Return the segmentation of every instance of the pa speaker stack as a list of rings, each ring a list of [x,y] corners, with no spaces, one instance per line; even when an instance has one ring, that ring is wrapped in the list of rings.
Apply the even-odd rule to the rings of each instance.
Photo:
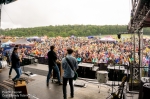
[[[144,96],[145,91],[148,90],[148,89],[145,84],[150,83],[150,78],[148,77],[142,77],[141,80],[140,86],[139,99],[146,99],[148,98],[143,98]],[[146,93],[145,95],[147,95]],[[145,89],[145,90],[144,91],[144,89]],[[150,91],[149,90],[149,92],[150,92]],[[149,97],[150,97],[150,96],[149,95]]]

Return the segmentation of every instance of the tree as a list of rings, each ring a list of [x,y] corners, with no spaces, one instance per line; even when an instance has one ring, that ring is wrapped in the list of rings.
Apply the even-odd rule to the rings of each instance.
[[[90,36],[88,35],[95,36],[99,36],[100,32],[103,35],[109,35],[118,34],[120,32],[127,32],[127,26],[125,25],[106,25],[102,26],[94,25],[64,25],[60,26],[49,26],[43,27],[27,28],[10,29],[7,29],[1,30],[1,34],[3,35],[10,36],[27,36],[25,37],[32,36],[43,36],[45,35],[53,37],[60,36],[66,37],[69,36],[73,35],[78,36]],[[145,34],[149,35],[150,31],[150,28],[144,28],[144,34]]]

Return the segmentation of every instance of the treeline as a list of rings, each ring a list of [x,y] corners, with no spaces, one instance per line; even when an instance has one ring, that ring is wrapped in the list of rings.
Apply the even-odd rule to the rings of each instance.
[[[101,26],[95,25],[63,25],[59,26],[59,25],[57,26],[51,26],[39,27],[29,28],[25,28],[9,29],[1,30],[1,34],[3,35],[10,36],[16,36],[20,37],[22,36],[26,37],[31,36],[42,36],[46,35],[50,37],[62,36],[63,37],[74,35],[77,36],[96,36],[101,34],[102,35],[111,35],[116,34],[120,32],[126,32],[127,30],[127,26],[125,25],[105,25]],[[147,29],[144,29],[145,34],[149,34],[150,32],[150,28],[145,28]]]

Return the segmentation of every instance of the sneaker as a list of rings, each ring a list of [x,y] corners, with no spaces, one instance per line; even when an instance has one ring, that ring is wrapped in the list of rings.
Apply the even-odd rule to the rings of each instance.
[[[72,99],[73,97],[74,99],[74,95],[70,95]]]
[[[9,75],[9,78],[11,78],[11,75]]]
[[[59,85],[63,85],[62,81],[61,83],[60,81]]]
[[[12,79],[13,82],[15,82],[15,79]]]
[[[49,83],[47,83],[47,87],[49,87]]]

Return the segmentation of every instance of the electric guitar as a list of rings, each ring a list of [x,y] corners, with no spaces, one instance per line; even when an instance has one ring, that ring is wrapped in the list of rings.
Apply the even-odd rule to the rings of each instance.
[[[127,77],[125,75],[122,79],[122,82],[118,89],[117,95],[116,93],[112,93],[112,97],[113,95],[112,99],[122,99],[123,89],[124,91],[124,85],[127,79]]]

